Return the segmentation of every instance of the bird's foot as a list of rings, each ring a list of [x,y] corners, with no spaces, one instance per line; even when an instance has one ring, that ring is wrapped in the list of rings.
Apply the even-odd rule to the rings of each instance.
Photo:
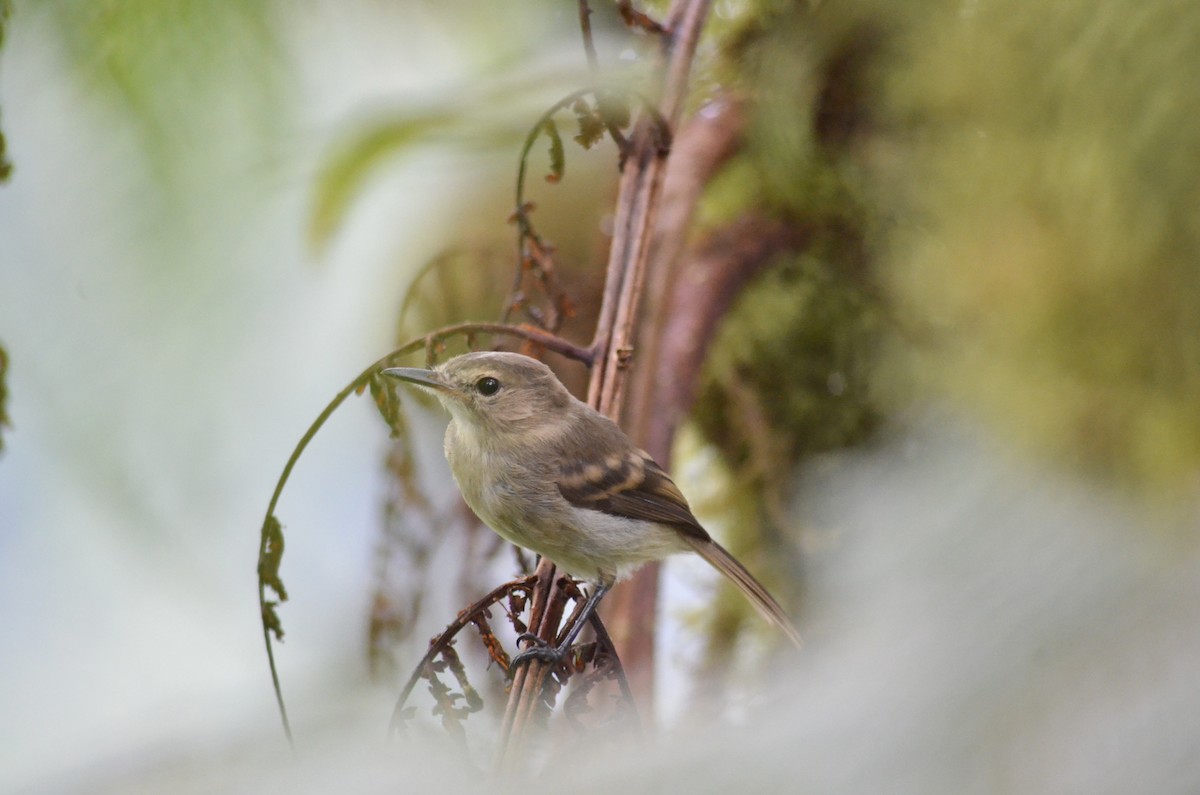
[[[533,645],[512,657],[509,668],[513,672],[518,666],[535,659],[547,663],[557,663],[562,661],[566,656],[568,649],[564,648],[558,648],[551,646],[544,640],[532,633],[522,633],[517,639],[518,644],[528,640]]]

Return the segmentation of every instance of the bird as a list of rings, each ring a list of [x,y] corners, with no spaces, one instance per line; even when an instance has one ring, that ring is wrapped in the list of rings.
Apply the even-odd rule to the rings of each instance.
[[[762,615],[799,648],[801,637],[788,615],[767,589],[704,529],[671,477],[612,420],[573,396],[545,363],[517,352],[481,351],[458,355],[430,369],[399,367],[381,369],[381,374],[430,391],[451,416],[444,438],[444,453],[463,498],[480,520],[505,540],[539,554],[592,586],[579,619],[556,648],[543,643],[514,656],[513,666],[534,658],[546,661],[561,661],[606,593],[642,565],[678,553],[695,552],[730,580]]]

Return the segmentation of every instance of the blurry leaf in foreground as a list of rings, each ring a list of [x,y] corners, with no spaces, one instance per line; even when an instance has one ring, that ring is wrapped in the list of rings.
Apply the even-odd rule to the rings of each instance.
[[[139,127],[143,151],[163,176],[174,178],[185,172],[202,172],[228,162],[235,140],[250,138],[264,145],[278,140],[284,85],[289,75],[284,69],[275,4],[269,0],[231,0],[217,4],[198,0],[129,0],[81,3],[54,1],[25,7],[46,14],[61,33],[74,75],[90,96],[119,108]]]
[[[407,153],[420,144],[432,142],[461,118],[456,113],[439,111],[422,114],[408,114],[373,124],[355,134],[329,157],[317,178],[308,231],[309,242],[316,249],[321,250],[341,226],[352,203],[361,192],[367,180],[376,174],[380,166],[387,160]]]
[[[0,129],[0,182],[8,181],[12,172],[12,164],[6,155],[7,143],[2,129]],[[8,0],[0,0],[0,50],[3,47],[7,20],[11,14],[12,6]],[[0,420],[2,420],[2,404],[0,404]]]

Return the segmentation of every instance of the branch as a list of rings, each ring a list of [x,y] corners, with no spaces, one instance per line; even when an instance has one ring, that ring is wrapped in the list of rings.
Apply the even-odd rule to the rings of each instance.
[[[635,91],[620,87],[604,87],[597,85],[571,92],[551,105],[539,118],[528,132],[519,154],[512,221],[517,227],[517,265],[511,290],[502,317],[505,323],[520,303],[521,287],[526,270],[537,267],[545,291],[556,306],[562,297],[553,272],[552,250],[535,230],[530,217],[533,205],[525,199],[528,158],[534,144],[543,134],[551,138],[551,172],[547,179],[555,183],[562,178],[565,167],[561,136],[554,120],[555,115],[569,107],[575,108],[581,125],[580,135],[574,139],[587,149],[599,136],[584,130],[584,117],[592,118],[593,113],[618,147],[624,164],[630,145],[620,129],[628,125],[628,112],[613,98],[620,96],[635,99],[650,122],[653,136],[663,141],[669,136],[669,123],[649,99]],[[595,65],[586,3],[581,2],[580,12],[590,64]],[[548,326],[548,330],[556,332],[561,313],[555,305],[556,316]],[[584,98],[591,95],[595,107],[588,106]]]
[[[529,590],[533,581],[533,576],[520,580],[504,583],[460,613],[456,619],[438,637],[431,641],[429,649],[415,668],[395,704],[389,725],[389,738],[402,729],[404,725],[404,707],[412,691],[423,675],[427,666],[440,654],[448,648],[451,640],[463,629],[474,621],[476,617],[516,590]]]
[[[635,330],[650,240],[660,196],[668,150],[665,142],[643,123],[635,133],[622,177],[603,301],[593,346],[600,360],[589,390],[589,403],[614,419],[618,417],[624,394],[625,378],[621,374],[628,366],[635,350]],[[668,16],[668,35],[663,39],[666,61],[659,111],[672,131],[677,126],[686,93],[687,82],[699,37],[709,6],[708,0],[675,0]]]
[[[665,133],[678,122],[695,47],[709,6],[708,0],[675,0],[669,18],[670,35],[664,38],[665,73],[657,115],[668,123],[666,127],[640,119],[624,161],[603,300],[596,332],[589,350],[594,354],[588,404],[615,420],[618,416],[629,362],[654,217],[661,190],[664,167],[668,151]],[[535,659],[516,673],[503,725],[498,760],[502,772],[512,773],[520,762],[531,719],[536,715],[549,666]],[[536,623],[538,637],[552,641],[561,616],[549,615],[556,604],[561,612],[562,599],[555,591],[554,566],[544,558],[538,566],[533,605],[535,616],[541,608],[543,621]]]
[[[563,356],[580,362],[590,367],[594,363],[595,355],[593,349],[581,347],[555,334],[531,325],[487,322],[471,322],[444,327],[409,343],[384,358],[390,359],[403,354],[410,353],[423,347],[431,352],[443,341],[455,336],[466,336],[470,338],[477,334],[486,334],[512,337],[527,340]]]

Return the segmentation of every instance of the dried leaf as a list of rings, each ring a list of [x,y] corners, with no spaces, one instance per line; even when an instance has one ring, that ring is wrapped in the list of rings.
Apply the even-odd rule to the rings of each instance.
[[[264,601],[262,605],[262,620],[265,627],[274,635],[275,639],[281,642],[284,637],[284,633],[281,622],[275,609],[279,603],[274,601]]]
[[[273,590],[282,602],[289,598],[279,574],[279,570],[284,550],[284,539],[281,522],[273,515],[268,515],[262,530],[265,542],[258,566],[258,576],[263,585]]]
[[[500,665],[501,669],[507,671],[510,666],[510,658],[501,643],[492,630],[487,619],[489,613],[485,610],[473,615],[472,622],[479,631],[481,639],[488,652],[490,659]]]
[[[550,172],[546,177],[546,182],[555,183],[561,181],[565,170],[565,155],[563,143],[555,122],[551,119],[547,119],[542,126],[542,130],[550,139]]]
[[[630,0],[623,0],[617,4],[619,12],[626,25],[635,29],[640,29],[651,34],[665,34],[666,30],[663,25],[647,15],[634,9]]]
[[[588,103],[582,96],[571,106],[578,124],[579,132],[573,140],[586,149],[589,149],[603,138],[606,129],[603,119],[597,109]]]
[[[375,374],[369,381],[369,388],[376,407],[382,417],[389,427],[391,439],[402,440],[408,438],[408,425],[398,393],[393,382],[384,380],[379,374]]]

